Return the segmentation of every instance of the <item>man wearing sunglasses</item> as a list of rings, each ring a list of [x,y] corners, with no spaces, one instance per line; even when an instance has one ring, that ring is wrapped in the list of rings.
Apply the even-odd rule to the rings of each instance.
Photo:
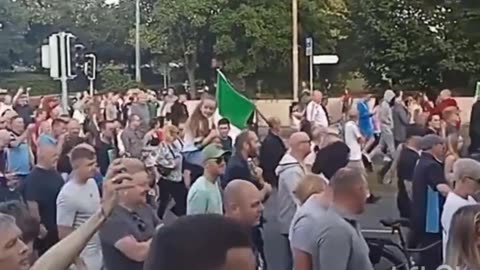
[[[230,152],[224,150],[218,145],[214,144],[210,144],[202,150],[204,161],[204,174],[196,180],[189,190],[187,198],[187,215],[204,214],[223,214],[223,205],[220,187],[218,181],[219,177],[223,174],[225,167],[225,155]]]
[[[448,241],[450,225],[454,214],[458,209],[466,205],[476,204],[477,203],[473,197],[476,194],[480,191],[480,163],[472,159],[464,158],[456,161],[453,167],[453,172],[455,184],[454,190],[447,195],[441,219],[443,230],[443,235],[442,239],[443,245],[443,255],[445,259],[447,241]]]

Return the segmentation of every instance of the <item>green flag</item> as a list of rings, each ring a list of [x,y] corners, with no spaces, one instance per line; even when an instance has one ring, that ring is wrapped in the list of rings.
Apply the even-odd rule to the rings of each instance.
[[[216,97],[218,105],[219,115],[224,118],[228,119],[233,126],[239,129],[243,129],[247,127],[247,122],[250,117],[255,110],[255,105],[247,98],[236,91],[221,71],[217,71],[217,84]]]

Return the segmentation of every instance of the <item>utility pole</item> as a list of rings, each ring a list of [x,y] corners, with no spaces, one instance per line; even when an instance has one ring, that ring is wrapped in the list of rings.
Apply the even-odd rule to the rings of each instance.
[[[292,36],[293,34],[292,43],[292,61],[293,89],[293,99],[294,101],[298,101],[298,92],[299,80],[298,76],[299,71],[298,54],[298,0],[292,0],[292,21],[293,27]]]
[[[140,51],[140,0],[136,0],[136,20],[135,41],[135,72],[136,82],[140,83],[141,81],[141,69],[140,64],[141,66],[141,61],[140,56],[141,58]]]

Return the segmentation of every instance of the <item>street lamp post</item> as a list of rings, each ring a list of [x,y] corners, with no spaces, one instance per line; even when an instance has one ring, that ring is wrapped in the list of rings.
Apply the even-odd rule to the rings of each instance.
[[[136,20],[135,41],[135,74],[136,80],[137,82],[141,82],[141,69],[140,64],[141,66],[140,51],[140,0],[136,0]]]
[[[292,33],[293,38],[292,39],[292,64],[293,86],[293,97],[294,101],[298,101],[298,92],[299,80],[298,75],[299,71],[298,54],[298,0],[292,0],[292,22],[293,26]]]

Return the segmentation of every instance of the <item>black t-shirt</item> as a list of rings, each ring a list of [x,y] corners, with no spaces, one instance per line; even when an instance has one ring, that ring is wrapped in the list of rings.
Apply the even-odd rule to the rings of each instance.
[[[78,145],[86,142],[86,139],[78,137],[74,137],[76,138],[67,138],[64,144],[63,143],[62,151],[59,157],[57,167],[58,171],[62,173],[71,173],[72,169],[72,167],[68,155],[73,148]]]
[[[24,121],[25,125],[27,125],[33,122],[32,117],[33,111],[32,107],[27,104],[27,105],[20,106],[22,105],[14,105],[13,108]]]
[[[95,146],[97,159],[98,166],[102,175],[105,176],[111,161],[111,158],[116,158],[115,149],[112,144],[104,142],[99,138],[97,137]]]
[[[222,147],[223,150],[227,151],[232,152],[233,148],[233,141],[231,137],[229,136],[225,137],[227,138],[220,138],[221,143]]]
[[[336,172],[347,165],[349,161],[349,156],[350,150],[348,146],[341,141],[337,141],[323,148],[319,149],[316,155],[314,163],[312,167],[312,173],[319,174],[323,173],[327,179],[331,179]]]
[[[41,218],[41,222],[50,233],[57,234],[58,236],[56,222],[56,199],[64,183],[64,181],[58,172],[54,170],[46,170],[42,168],[35,167],[27,177],[25,180],[25,196],[27,201],[32,201],[37,203],[39,208],[39,213]]]
[[[222,186],[224,187],[231,181],[236,179],[240,179],[248,181],[252,183],[260,190],[264,187],[256,180],[252,174],[247,160],[246,160],[239,154],[234,154],[229,160],[225,169],[225,172],[222,178]]]
[[[16,190],[12,190],[7,187],[2,183],[0,183],[0,203],[12,201],[18,201],[23,202],[21,194]]]
[[[441,226],[440,219],[445,199],[438,191],[436,187],[439,184],[447,184],[444,173],[443,164],[437,160],[430,154],[426,152],[423,152],[420,157],[413,174],[412,179],[413,183],[412,188],[412,229],[420,235],[427,234],[434,234],[441,235]]]

